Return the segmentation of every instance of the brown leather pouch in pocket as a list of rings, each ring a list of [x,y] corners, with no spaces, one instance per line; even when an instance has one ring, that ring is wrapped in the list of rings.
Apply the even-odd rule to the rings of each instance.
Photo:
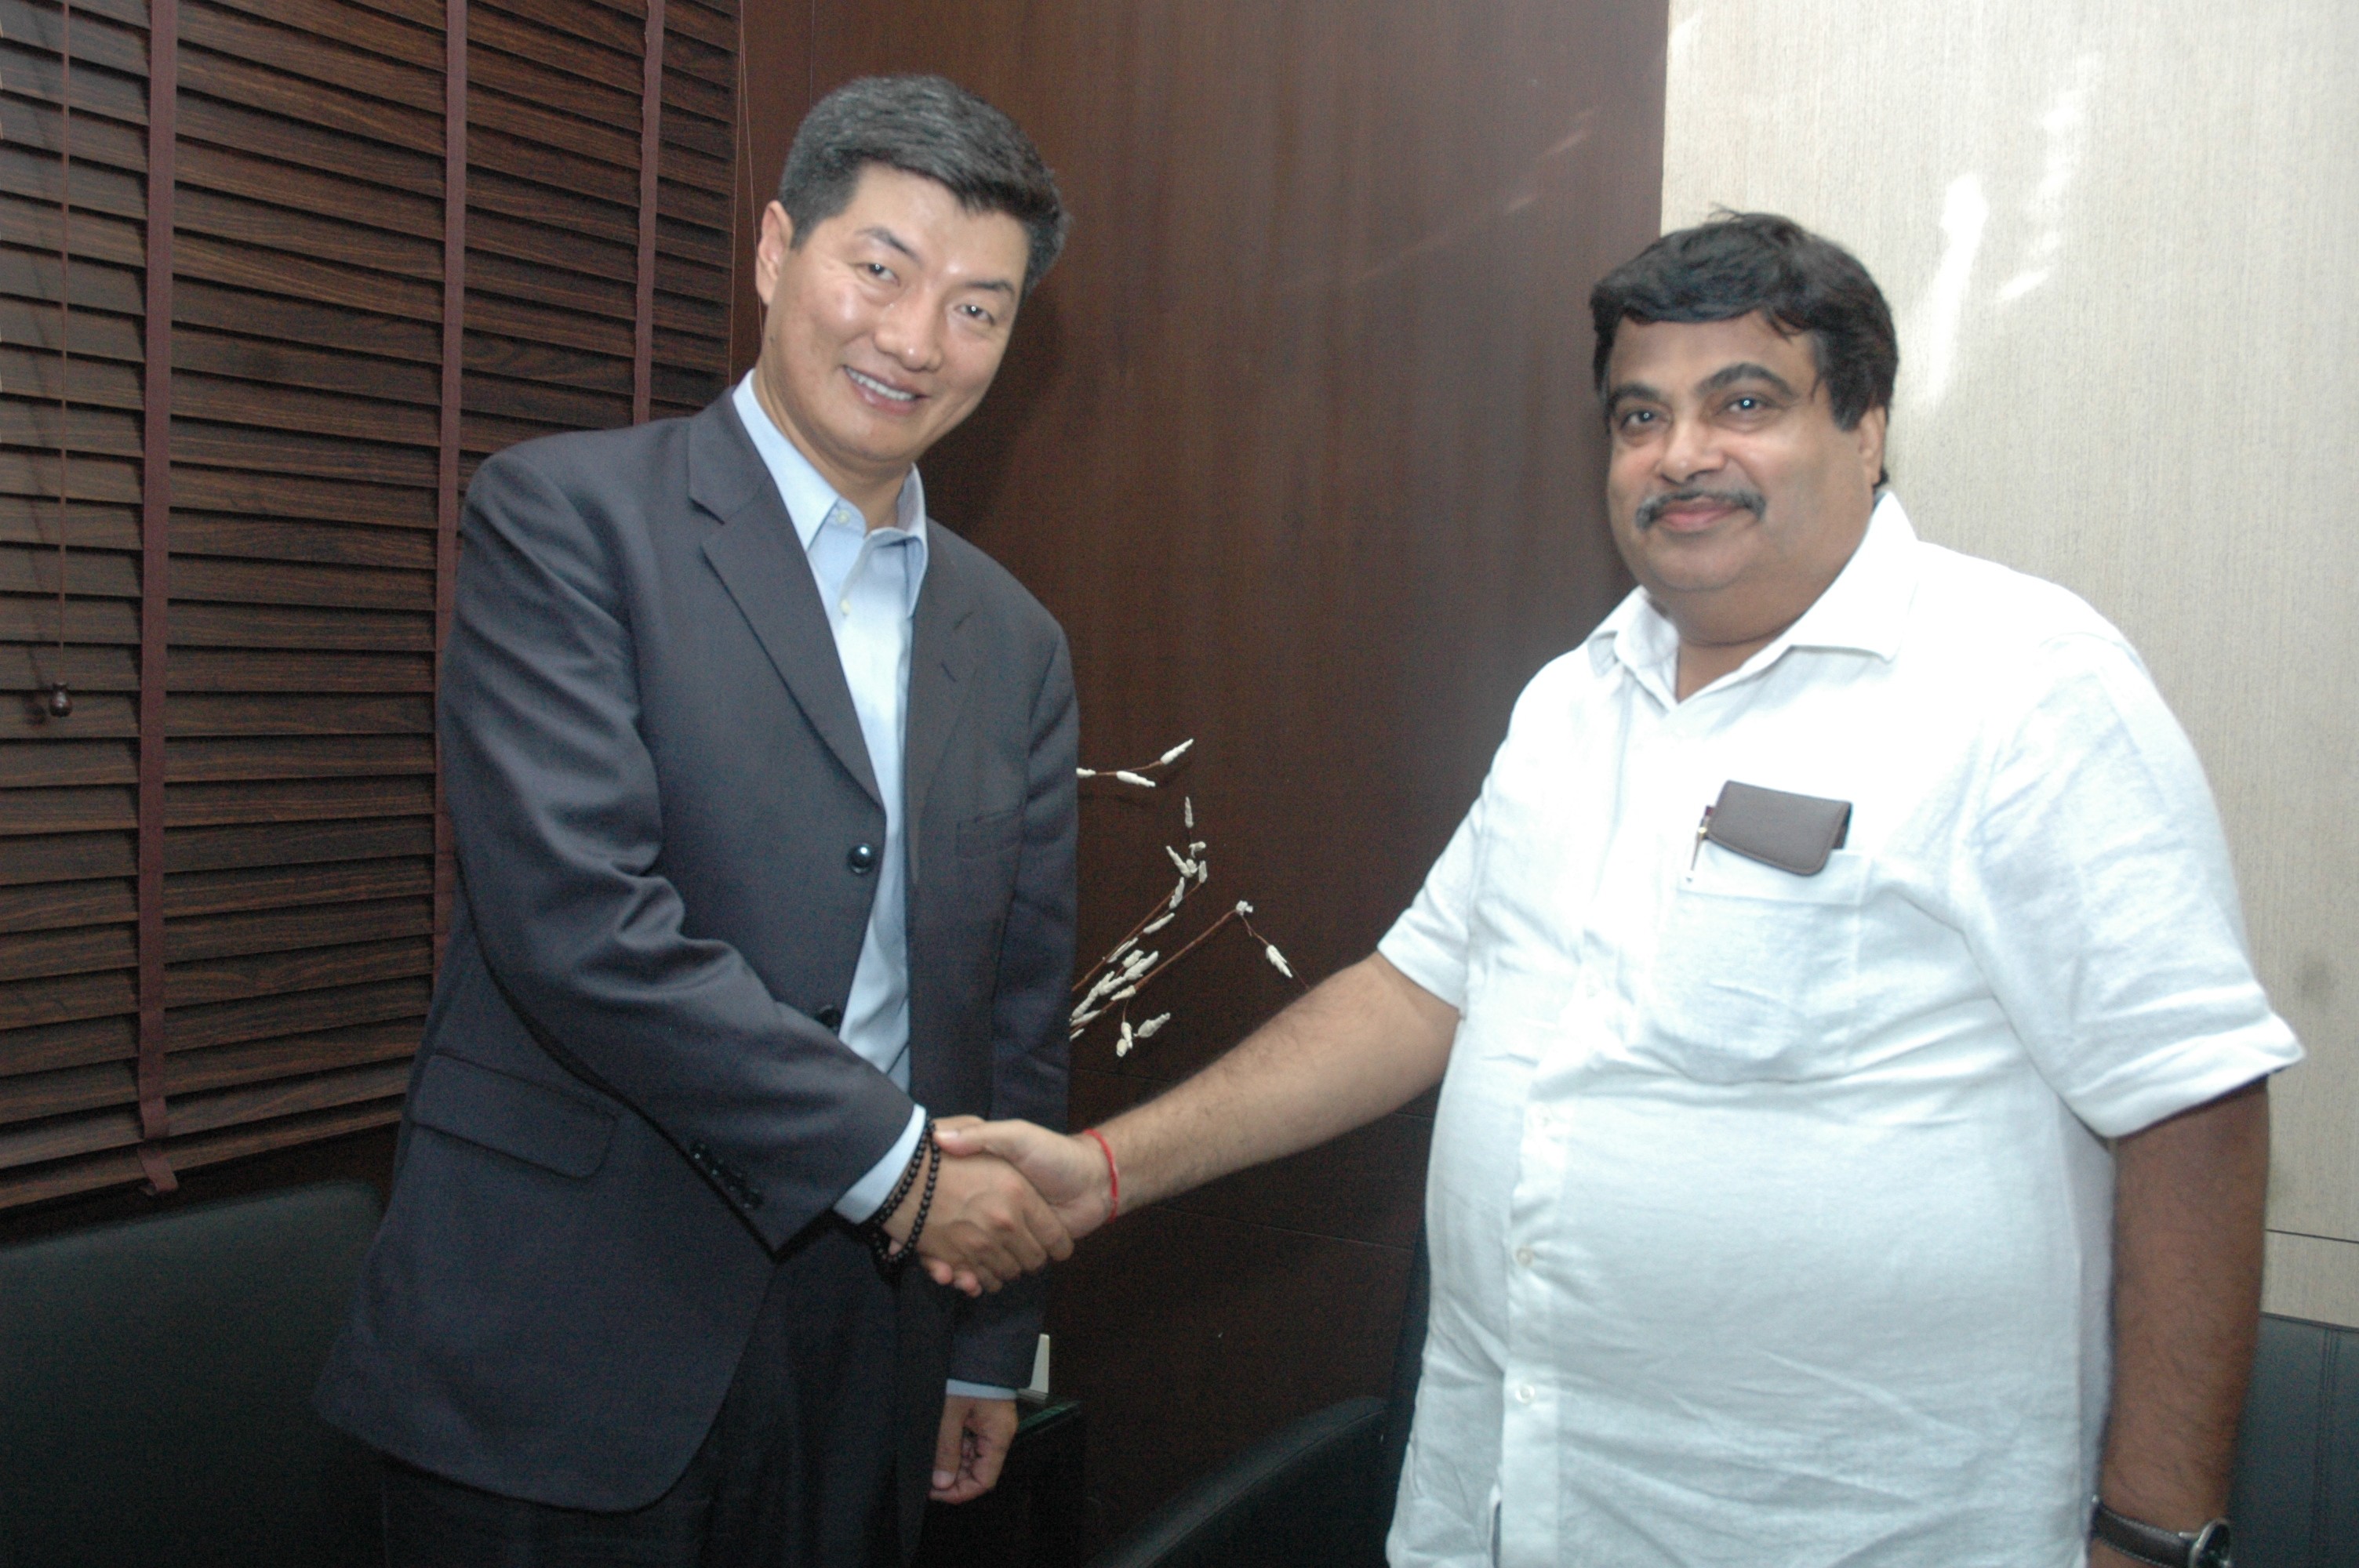
[[[1702,838],[1738,854],[1799,876],[1814,876],[1824,869],[1832,851],[1845,845],[1853,804],[1770,789],[1733,781],[1726,782],[1702,828]]]

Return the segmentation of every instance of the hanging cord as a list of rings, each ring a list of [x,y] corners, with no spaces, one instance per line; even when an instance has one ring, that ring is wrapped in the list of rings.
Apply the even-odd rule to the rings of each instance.
[[[46,713],[60,719],[72,712],[72,697],[63,675],[68,634],[68,558],[70,440],[71,316],[70,283],[72,90],[71,38],[71,0],[61,0],[60,59],[60,292],[59,342],[60,346],[57,664],[47,685]]]

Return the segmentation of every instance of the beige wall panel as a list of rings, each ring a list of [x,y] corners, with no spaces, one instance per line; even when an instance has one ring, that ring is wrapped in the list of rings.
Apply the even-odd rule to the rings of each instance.
[[[2359,1239],[2359,487],[2354,474],[2359,372],[2359,6],[2343,0],[2085,0],[1862,5],[1848,0],[1673,0],[1663,202],[1667,227],[1695,222],[1718,205],[1780,210],[1854,247],[1893,298],[1903,350],[1892,437],[1894,483],[1926,535],[2066,583],[2121,625],[2140,649],[2206,762],[2237,861],[2258,969],[2312,1055],[2278,1082],[2271,1225],[2310,1237]],[[2359,1268],[2303,1266],[2305,1314],[2359,1324]]]
[[[2269,1312],[2318,1321],[2348,1322],[2349,1303],[2359,1297],[2359,1243],[2272,1231],[2267,1238],[2264,1309]]]

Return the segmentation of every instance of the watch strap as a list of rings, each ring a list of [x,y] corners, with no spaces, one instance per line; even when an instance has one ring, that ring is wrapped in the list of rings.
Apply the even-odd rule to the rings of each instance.
[[[2205,1558],[2200,1555],[2215,1531],[2225,1534],[2225,1521],[2214,1520],[2195,1533],[2172,1531],[2128,1518],[2096,1500],[2092,1507],[2091,1537],[2139,1562],[2154,1564],[2156,1568],[2200,1568]]]

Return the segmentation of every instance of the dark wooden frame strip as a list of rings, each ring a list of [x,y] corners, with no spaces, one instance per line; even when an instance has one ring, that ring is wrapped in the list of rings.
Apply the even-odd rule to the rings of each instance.
[[[636,295],[635,317],[633,421],[643,424],[650,417],[655,313],[655,283],[665,32],[665,0],[647,0],[642,96]]]
[[[164,1086],[166,978],[164,903],[165,744],[169,588],[168,533],[171,510],[171,321],[179,15],[177,0],[150,0],[148,152],[147,218],[141,612],[136,828],[138,1001],[136,1074],[141,1136],[137,1155],[152,1193],[175,1191],[179,1183],[163,1148],[168,1127]]]
[[[435,585],[434,676],[438,690],[453,610],[457,572],[465,299],[467,161],[467,0],[446,0],[446,36],[443,298]],[[438,725],[435,741],[433,950],[438,967],[448,940],[455,881],[455,844],[447,809]]]

